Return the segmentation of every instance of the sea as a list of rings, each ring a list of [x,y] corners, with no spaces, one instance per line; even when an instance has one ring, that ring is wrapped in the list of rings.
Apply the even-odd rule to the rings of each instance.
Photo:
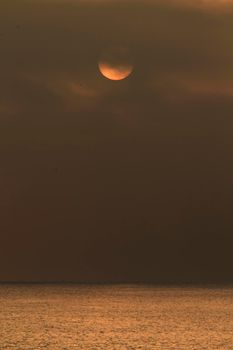
[[[99,350],[131,349],[176,350],[233,350],[233,288],[212,286],[206,287],[168,287],[145,285],[93,285],[59,284],[1,284],[0,289],[0,350],[38,350],[42,349],[61,350],[80,350],[84,349]]]

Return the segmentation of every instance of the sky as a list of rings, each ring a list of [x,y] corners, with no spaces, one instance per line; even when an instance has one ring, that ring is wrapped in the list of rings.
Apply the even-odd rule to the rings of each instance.
[[[224,283],[233,281],[233,214],[233,1],[131,0],[87,0],[2,0],[0,7],[0,281],[140,282],[159,283]],[[102,76],[98,68],[99,59],[106,49],[122,46],[131,52],[134,68],[133,72],[126,80],[112,81]]]

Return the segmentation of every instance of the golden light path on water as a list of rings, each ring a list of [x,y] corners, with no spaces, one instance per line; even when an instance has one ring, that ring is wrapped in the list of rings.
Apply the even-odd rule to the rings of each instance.
[[[0,285],[0,300],[1,304],[0,321],[1,334],[0,339],[0,350],[40,350],[44,349],[53,350],[98,350],[122,350],[127,349],[142,350],[221,350],[232,350],[233,308],[232,298],[233,294],[232,288],[182,287],[158,287],[139,285],[48,285]]]

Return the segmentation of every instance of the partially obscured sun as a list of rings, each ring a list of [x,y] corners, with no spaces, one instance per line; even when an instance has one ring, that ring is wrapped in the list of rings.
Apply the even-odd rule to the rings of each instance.
[[[131,74],[133,70],[133,66],[130,55],[129,50],[123,47],[117,47],[106,50],[101,57],[98,64],[100,72],[101,72],[103,76],[111,80],[113,80],[117,81],[122,80],[126,78]]]

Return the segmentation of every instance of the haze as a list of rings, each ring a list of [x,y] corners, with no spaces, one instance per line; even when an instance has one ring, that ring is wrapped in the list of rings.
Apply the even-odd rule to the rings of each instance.
[[[233,6],[231,1],[162,1],[31,1],[2,0],[0,6],[0,189],[1,193],[0,248],[0,281],[157,282],[232,282],[233,206],[233,45]],[[131,50],[134,60],[134,72],[128,79],[117,83],[103,78],[98,69],[98,60],[105,49],[115,45],[124,45]]]

